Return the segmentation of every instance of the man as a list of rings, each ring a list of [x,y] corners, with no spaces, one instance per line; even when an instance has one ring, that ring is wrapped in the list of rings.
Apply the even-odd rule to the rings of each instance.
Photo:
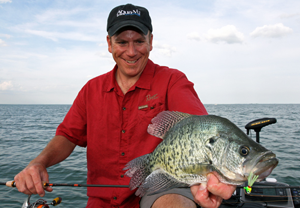
[[[129,185],[130,178],[124,176],[124,166],[131,160],[142,155],[152,152],[161,140],[148,134],[146,130],[152,119],[160,112],[165,110],[178,111],[192,114],[205,115],[206,111],[193,88],[193,84],[187,80],[186,76],[180,71],[157,65],[148,59],[152,46],[153,38],[151,20],[148,12],[145,8],[129,4],[116,7],[111,12],[108,18],[107,28],[108,34],[107,39],[108,49],[117,64],[112,71],[91,80],[82,88],[62,123],[57,128],[56,135],[42,152],[21,172],[15,178],[18,190],[26,194],[35,194],[44,195],[41,181],[48,181],[48,174],[46,168],[63,160],[69,156],[77,144],[87,148],[87,165],[88,169],[87,184],[104,184]],[[87,207],[195,207],[199,204],[204,207],[218,207],[223,198],[229,198],[234,190],[233,186],[221,184],[214,174],[210,174],[208,183],[184,189],[173,189],[161,194],[150,196],[144,196],[140,203],[140,198],[134,195],[135,190],[131,191],[126,188],[88,188],[87,194],[89,198]],[[53,191],[49,186],[45,191]]]

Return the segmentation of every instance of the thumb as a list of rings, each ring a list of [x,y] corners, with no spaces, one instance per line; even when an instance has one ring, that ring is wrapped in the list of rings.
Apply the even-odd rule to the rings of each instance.
[[[49,176],[47,172],[48,171],[46,171],[42,173],[42,179],[41,177],[43,184],[45,182],[49,183]],[[53,191],[52,187],[48,186],[46,186],[45,189],[46,191],[51,192]]]

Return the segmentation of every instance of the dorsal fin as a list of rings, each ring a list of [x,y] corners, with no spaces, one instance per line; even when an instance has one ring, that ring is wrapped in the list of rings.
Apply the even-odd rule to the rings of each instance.
[[[180,112],[170,111],[164,111],[162,112],[161,112],[155,117],[151,120],[152,124],[149,124],[148,129],[147,128],[148,133],[152,135],[161,138],[162,140],[164,136],[167,131],[177,123],[182,120],[191,116],[193,116],[192,115]]]

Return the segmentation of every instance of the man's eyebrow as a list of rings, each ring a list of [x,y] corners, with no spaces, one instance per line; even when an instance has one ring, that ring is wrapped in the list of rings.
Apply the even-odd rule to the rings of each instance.
[[[118,36],[116,36],[115,39],[115,41],[125,41],[125,40]]]

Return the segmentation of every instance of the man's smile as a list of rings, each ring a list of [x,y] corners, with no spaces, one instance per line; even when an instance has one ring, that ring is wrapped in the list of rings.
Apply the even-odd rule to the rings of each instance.
[[[125,60],[127,63],[132,64],[136,63],[138,60],[139,59],[135,60],[131,60],[133,61],[127,60]]]

